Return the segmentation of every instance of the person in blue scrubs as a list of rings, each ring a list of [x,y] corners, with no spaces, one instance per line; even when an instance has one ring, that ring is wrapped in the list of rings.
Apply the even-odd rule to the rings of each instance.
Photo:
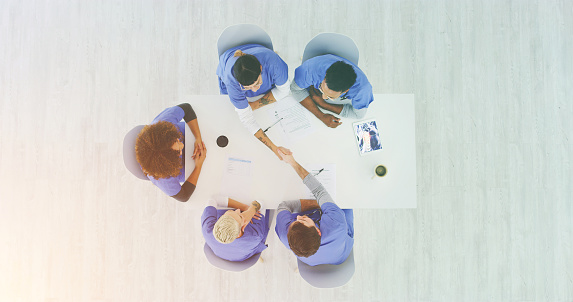
[[[333,128],[338,127],[341,123],[339,118],[329,113],[324,113],[320,108],[331,112],[341,117],[359,119],[365,116],[368,106],[373,100],[372,87],[364,73],[350,61],[336,55],[326,54],[309,59],[296,69],[294,80],[291,85],[291,90],[293,97],[318,118],[327,126]]]
[[[282,154],[283,160],[291,165],[317,199],[309,200],[304,199],[282,202],[277,209],[276,226],[275,230],[281,242],[295,254],[299,260],[309,265],[314,266],[322,264],[331,264],[335,265],[342,264],[348,257],[352,249],[354,241],[354,232],[352,216],[347,217],[342,209],[340,209],[319,181],[296,162],[292,155]]]
[[[281,99],[289,94],[288,71],[288,66],[275,52],[263,46],[256,44],[246,44],[229,49],[220,56],[217,72],[221,94],[228,94],[231,102],[235,107],[241,121],[248,131],[274,152],[280,158],[278,152],[279,148],[284,152],[290,154],[288,149],[276,146],[268,137],[255,120],[252,111]]]
[[[150,181],[168,195],[182,202],[186,202],[194,192],[206,155],[206,148],[201,136],[196,114],[193,109],[187,102],[164,110],[148,125],[143,128],[137,137],[135,146],[136,152],[136,158],[144,173]],[[184,159],[185,149],[185,122],[189,127],[195,138],[193,153],[192,157],[195,162],[195,168],[189,177],[185,180],[185,163]]]
[[[268,247],[265,243],[269,229],[266,219],[259,211],[261,206],[257,201],[253,201],[250,206],[224,196],[217,196],[214,200],[218,206],[235,208],[236,210],[219,211],[213,206],[206,207],[202,216],[202,232],[207,245],[210,247],[214,254],[223,259],[230,261],[243,261],[261,252]]]

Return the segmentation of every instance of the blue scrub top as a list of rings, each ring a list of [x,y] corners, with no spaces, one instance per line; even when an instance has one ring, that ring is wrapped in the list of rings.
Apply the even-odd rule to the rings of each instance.
[[[216,72],[219,78],[220,90],[221,94],[228,94],[233,105],[238,109],[245,109],[248,105],[247,97],[254,97],[266,93],[276,86],[284,85],[288,79],[288,66],[275,52],[267,48],[257,44],[247,44],[232,48],[228,50],[220,56],[219,64]],[[259,89],[255,92],[248,90],[243,90],[240,84],[235,78],[233,74],[233,67],[236,61],[240,57],[234,57],[235,50],[240,50],[244,53],[254,55],[262,65],[262,69],[261,74],[263,83]]]
[[[175,177],[164,178],[156,179],[151,176],[148,177],[152,183],[158,187],[165,193],[170,196],[173,196],[180,192],[181,188],[180,182],[182,184],[185,180],[185,167],[183,158],[185,153],[185,147],[181,156],[182,162],[182,167],[179,174]],[[160,113],[157,117],[155,117],[151,124],[154,124],[160,121],[166,121],[174,124],[183,137],[182,142],[185,143],[185,122],[180,122],[183,120],[185,113],[183,109],[178,106],[174,106],[166,109]]]
[[[207,206],[204,211],[201,218],[202,224],[202,232],[207,244],[217,256],[223,259],[231,261],[241,261],[245,260],[267,248],[265,244],[269,229],[265,217],[261,213],[261,220],[253,219],[245,228],[243,236],[234,240],[233,242],[226,244],[221,243],[216,240],[213,234],[213,229],[216,222],[227,210],[218,210],[212,206]]]
[[[295,72],[294,80],[300,88],[309,88],[312,84],[317,90],[325,77],[327,69],[334,63],[338,61],[343,61],[352,66],[357,75],[356,81],[353,86],[347,92],[341,96],[352,100],[352,106],[356,109],[360,109],[367,108],[374,99],[373,96],[372,87],[366,76],[358,67],[348,60],[341,57],[330,54],[327,54],[309,59],[296,69]]]
[[[321,240],[321,244],[317,252],[309,257],[296,257],[301,261],[312,266],[323,264],[331,264],[335,265],[342,264],[348,257],[353,247],[354,239],[353,221],[347,221],[344,211],[335,204],[331,202],[326,202],[321,207],[323,213],[320,222]],[[300,213],[290,213],[287,209],[278,213],[275,231],[283,244],[290,249],[287,236],[289,227],[292,222],[296,220],[297,215],[304,215],[307,212]]]

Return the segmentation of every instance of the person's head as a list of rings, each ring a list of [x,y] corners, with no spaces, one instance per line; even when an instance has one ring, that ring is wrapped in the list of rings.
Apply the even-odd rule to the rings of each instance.
[[[136,154],[136,159],[145,174],[156,179],[174,177],[179,175],[182,164],[180,157],[183,148],[182,135],[177,129],[175,125],[166,121],[161,121],[154,124],[145,126],[138,135],[135,146]]]
[[[321,241],[321,233],[313,220],[306,216],[297,216],[297,220],[291,223],[287,235],[290,249],[299,257],[309,257],[315,254],[319,249]]]
[[[241,50],[237,50],[234,55],[235,57],[239,57],[236,61],[233,67],[233,74],[235,78],[242,86],[242,90],[251,90],[255,92],[261,87],[262,83],[261,70],[262,72],[262,66],[256,57],[253,55],[243,53]]]
[[[233,242],[237,238],[241,237],[244,231],[246,225],[243,220],[244,220],[242,215],[239,209],[234,210],[229,210],[223,215],[218,219],[214,226],[213,230],[213,234],[216,240],[221,243],[226,244]]]
[[[348,91],[354,84],[356,80],[357,76],[352,66],[342,61],[339,61],[334,63],[327,69],[325,78],[319,87],[324,99],[336,99],[342,94]]]

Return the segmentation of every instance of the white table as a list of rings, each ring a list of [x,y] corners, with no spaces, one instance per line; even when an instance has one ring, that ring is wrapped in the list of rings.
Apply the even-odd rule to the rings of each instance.
[[[343,124],[334,129],[327,127],[312,115],[311,120],[318,129],[315,133],[289,145],[284,139],[279,125],[274,126],[266,133],[277,146],[285,146],[291,150],[295,158],[303,167],[309,163],[336,163],[336,202],[342,208],[416,208],[416,168],[414,96],[405,94],[393,95],[376,94],[364,119],[375,118],[380,131],[383,151],[361,157],[358,153],[351,124],[357,120],[342,119]],[[305,186],[291,167],[277,158],[270,150],[244,128],[226,95],[210,95],[206,96],[190,96],[181,101],[190,103],[197,114],[202,136],[207,148],[207,156],[195,191],[188,204],[203,208],[209,197],[220,192],[222,179],[227,155],[253,160],[253,175],[252,198],[261,201],[266,208],[276,208],[281,201],[303,198]],[[263,130],[275,121],[266,111],[272,110],[276,104],[271,104],[254,111],[256,119]],[[193,137],[191,133],[186,131],[186,171],[187,177],[195,167],[191,158]],[[388,168],[387,176],[372,179],[374,169],[380,163]],[[222,134],[229,138],[229,145],[224,148],[217,147],[216,140]],[[246,203],[251,200],[238,200]]]

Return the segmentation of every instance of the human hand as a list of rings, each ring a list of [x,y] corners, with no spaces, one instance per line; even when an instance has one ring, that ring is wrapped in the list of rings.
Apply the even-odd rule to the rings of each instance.
[[[202,150],[204,149],[204,143],[200,137],[198,139],[197,137],[194,143],[194,151],[192,157],[192,159],[195,159],[197,155],[200,155]]]
[[[293,153],[288,149],[284,147],[280,146],[277,148],[275,153],[280,160],[283,160],[282,154],[290,155]]]
[[[291,165],[295,163],[296,163],[291,151],[290,155],[285,153],[281,151],[283,150],[279,150],[279,153],[282,158],[282,162],[283,161]]]
[[[342,124],[342,122],[340,122],[340,118],[338,118],[330,114],[326,114],[326,112],[320,119],[325,125],[331,128],[335,128]]]
[[[204,142],[201,142],[201,143],[199,147],[199,151],[197,155],[193,158],[196,166],[202,166],[203,163],[206,157],[207,150],[206,149]]]
[[[253,222],[252,218],[253,219],[261,220],[262,216],[263,215],[259,212],[256,212],[251,219],[250,222],[253,223]]]

